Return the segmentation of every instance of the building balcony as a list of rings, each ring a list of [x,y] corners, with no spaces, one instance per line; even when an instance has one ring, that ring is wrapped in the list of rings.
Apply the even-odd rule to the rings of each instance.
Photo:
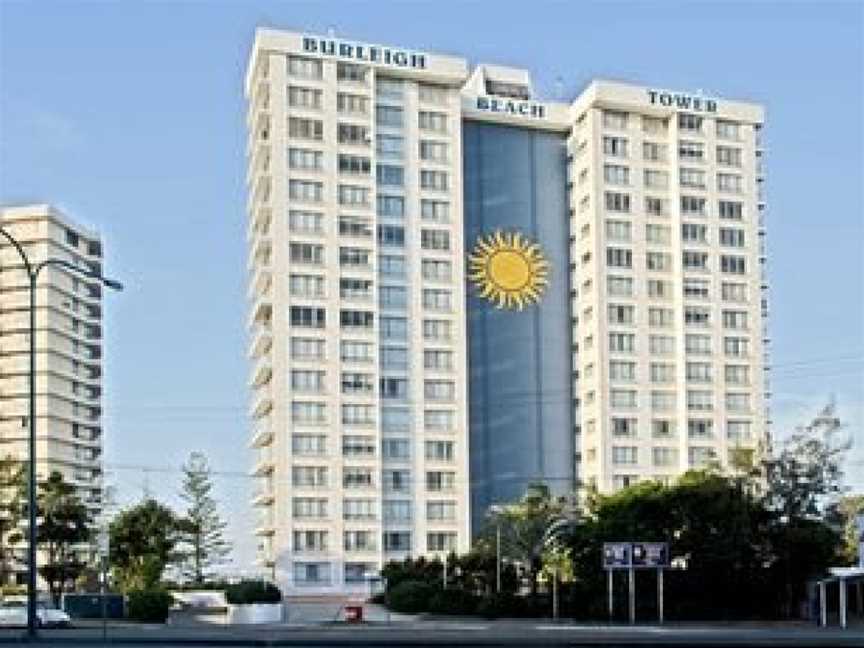
[[[268,295],[272,282],[272,274],[270,270],[269,263],[265,265],[256,265],[253,270],[248,289],[247,296],[251,299]]]
[[[272,430],[268,421],[262,421],[253,431],[249,444],[251,448],[256,448],[270,445],[273,440],[273,435]]]
[[[264,475],[272,471],[274,467],[273,452],[272,446],[265,446],[258,448],[256,460],[255,464],[253,468],[252,474],[258,476]]]
[[[272,394],[269,385],[263,385],[254,392],[252,399],[252,404],[250,409],[250,413],[253,418],[259,418],[263,416],[271,410],[273,405]]]
[[[272,506],[265,506],[261,511],[257,517],[255,524],[255,535],[273,535],[275,532],[275,524]]]
[[[272,239],[268,236],[259,237],[252,248],[247,266],[248,271],[252,271],[257,268],[263,266],[269,266],[270,262],[272,246]]]
[[[272,343],[272,330],[269,322],[253,326],[251,334],[251,339],[249,351],[249,357],[254,358],[259,357],[271,349]]]
[[[272,305],[268,296],[262,296],[254,301],[247,325],[247,327],[251,329],[257,324],[262,324],[270,322],[272,319]]]
[[[253,493],[252,502],[253,506],[268,506],[274,501],[275,497],[272,487],[268,485],[269,486],[263,486],[257,489]]]
[[[250,373],[249,383],[251,387],[257,387],[269,383],[272,376],[272,365],[269,356],[261,356],[253,363],[253,367]]]

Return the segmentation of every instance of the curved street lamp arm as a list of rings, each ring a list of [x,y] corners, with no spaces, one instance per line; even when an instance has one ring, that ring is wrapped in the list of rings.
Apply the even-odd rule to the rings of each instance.
[[[37,264],[34,271],[34,275],[38,275],[43,268],[50,265],[60,267],[79,275],[98,280],[107,287],[117,290],[122,290],[123,286],[121,282],[105,277],[99,273],[94,271],[82,268],[71,263],[60,259],[48,259]]]
[[[27,272],[29,276],[33,277],[33,268],[31,263],[21,244],[6,230],[0,226],[0,232],[11,244],[18,252],[25,266]]]

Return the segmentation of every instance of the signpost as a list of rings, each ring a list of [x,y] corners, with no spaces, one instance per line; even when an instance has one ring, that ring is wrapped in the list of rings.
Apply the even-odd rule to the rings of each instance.
[[[107,526],[102,526],[99,530],[97,537],[97,545],[101,566],[101,576],[100,580],[102,628],[103,643],[107,642],[107,613],[106,609],[107,583],[107,569],[110,546],[110,538]]]
[[[611,623],[614,615],[614,571],[626,569],[628,573],[628,610],[630,623],[634,624],[636,619],[635,590],[635,573],[637,569],[653,569],[657,570],[658,604],[658,616],[661,624],[664,620],[664,597],[663,570],[669,566],[670,562],[668,544],[660,542],[612,542],[603,544],[603,568],[607,570],[608,604],[609,618]]]

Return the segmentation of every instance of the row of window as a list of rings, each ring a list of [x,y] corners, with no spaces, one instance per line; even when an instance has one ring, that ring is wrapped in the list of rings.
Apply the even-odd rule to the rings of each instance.
[[[289,213],[289,228],[294,233],[322,235],[325,233],[324,224],[324,214],[318,211],[300,210],[291,209]],[[361,217],[355,216],[340,215],[338,219],[339,233],[345,235],[371,238],[373,234],[372,223]],[[379,194],[376,198],[377,204],[377,214],[382,217],[402,220],[405,216],[405,197]],[[449,202],[443,201],[422,199],[420,212],[422,220],[439,223],[448,223],[450,219]],[[438,235],[427,235],[427,246],[439,245],[432,240],[442,237]],[[445,248],[436,247],[431,249],[449,249],[449,245]]]
[[[304,337],[292,337],[290,345],[291,359],[301,361],[323,361],[327,359],[326,348],[328,343],[324,338]],[[343,340],[340,344],[340,357],[343,361],[357,363],[372,363],[376,360],[375,346],[373,342]],[[422,323],[422,332],[424,340],[434,342],[451,342],[453,331],[453,322],[448,320],[424,319]],[[404,318],[388,317],[381,316],[379,330],[383,340],[407,341],[407,323]],[[428,363],[431,368],[452,368],[452,355],[438,355],[439,352],[430,350],[428,357],[424,358],[424,364]],[[404,366],[407,366],[407,354],[404,358]],[[393,356],[394,362],[403,356]],[[382,350],[389,349],[386,345]]]
[[[610,421],[610,429],[614,438],[636,438],[640,436],[637,418],[612,417]],[[738,442],[745,442],[752,440],[751,429],[751,422],[747,420],[727,420],[726,425],[726,435],[727,439]],[[714,421],[710,419],[689,419],[687,423],[687,432],[688,438],[714,438]],[[675,432],[674,421],[662,419],[651,421],[651,437],[655,439],[672,439],[676,436]],[[592,424],[589,429],[593,432],[597,427]],[[594,424],[594,420],[589,423]]]
[[[292,466],[291,473],[291,485],[297,488],[326,488],[330,486],[330,469],[325,466]],[[347,466],[342,468],[342,488],[372,488],[376,486],[376,477],[380,470],[370,467],[351,467]],[[385,469],[380,471],[383,489],[388,492],[406,492],[411,490],[412,484],[411,472],[407,469]],[[455,490],[456,476],[455,471],[426,471],[424,485],[427,492],[451,492]]]
[[[633,277],[610,275],[607,279],[607,295],[618,297],[636,297],[635,286],[635,281]],[[682,282],[682,289],[684,297],[690,299],[709,299],[711,291],[711,281],[707,279],[689,278],[684,278]],[[745,303],[749,302],[749,289],[747,283],[729,282],[720,283],[721,293],[721,300],[726,302]],[[671,299],[673,295],[673,286],[672,281],[649,279],[646,284],[648,297],[660,299]],[[590,293],[593,283],[589,278],[582,283],[582,293]]]
[[[680,140],[678,147],[678,156],[680,160],[703,163],[708,161],[705,144],[697,141]],[[630,158],[630,143],[629,138],[605,135],[602,139],[602,146],[604,154],[609,157]],[[742,149],[737,147],[719,145],[714,148],[715,155],[714,159],[718,165],[738,167],[742,167]],[[645,141],[642,145],[642,158],[647,161],[664,162],[668,160],[668,145],[660,143]]]
[[[320,426],[328,423],[328,407],[326,403],[305,401],[292,401],[291,406],[291,419],[294,424]],[[375,422],[375,415],[378,410],[377,406],[362,404],[342,404],[341,409],[341,421],[343,425],[373,426]],[[455,428],[455,413],[451,410],[443,410],[425,409],[423,423],[426,431],[451,433]],[[392,431],[406,430],[411,426],[410,408],[384,407],[381,410],[381,426],[383,430]]]
[[[320,203],[324,201],[324,183],[319,181],[292,179],[289,182],[289,198],[294,202]],[[337,199],[339,205],[348,207],[361,208],[371,207],[371,198],[374,191],[369,187],[354,185],[339,184],[337,188]],[[449,190],[450,184],[449,174],[445,171],[437,171],[420,169],[420,189],[445,192]],[[400,187],[404,186],[404,176],[402,167],[387,165],[377,165],[378,181],[379,186]]]
[[[300,520],[324,520],[329,518],[329,499],[320,497],[294,497],[292,501],[292,518]],[[342,503],[342,512],[344,520],[378,520],[378,499],[345,499]],[[384,500],[381,504],[381,517],[386,522],[409,522],[413,519],[412,500]],[[457,503],[452,500],[431,500],[426,502],[426,520],[455,520]]]
[[[325,329],[327,324],[326,309],[321,307],[307,306],[291,306],[289,312],[290,325],[294,328]],[[375,322],[375,314],[370,311],[351,309],[339,309],[339,326],[343,329],[358,329],[368,331],[373,331]],[[422,293],[422,303],[425,311],[434,312],[450,313],[454,311],[454,305],[451,291],[438,289],[424,289]],[[392,310],[405,310],[407,302],[407,293],[404,287],[384,286],[379,289],[379,299],[381,307]],[[452,369],[448,362],[447,370]]]
[[[325,155],[323,151],[312,149],[291,147],[288,151],[288,160],[289,168],[293,170],[312,171],[325,171]],[[339,153],[337,157],[337,169],[339,173],[348,175],[371,176],[372,162],[369,156],[355,154]],[[404,169],[400,166],[395,166],[391,164],[379,164],[375,167],[378,185],[389,185],[404,186]],[[422,140],[418,143],[421,161],[446,162],[449,156],[447,144]],[[387,145],[386,154],[393,156],[398,151],[400,158],[404,149]]]
[[[637,382],[637,365],[634,361],[611,360],[609,364],[609,380],[615,382]],[[713,382],[714,374],[713,364],[704,362],[687,362],[685,366],[685,375],[687,382],[696,383],[708,383]],[[750,367],[745,365],[724,365],[723,370],[724,382],[728,385],[750,385]],[[650,363],[649,368],[650,383],[675,383],[676,376],[675,365],[670,363]]]
[[[627,220],[606,219],[605,224],[605,232],[607,240],[619,242],[633,242],[633,223]],[[681,240],[686,243],[710,244],[709,226],[701,223],[681,223]],[[645,242],[657,245],[671,245],[671,226],[648,223],[645,226]],[[733,247],[740,248],[745,247],[745,233],[743,229],[728,227],[718,227],[718,243],[723,247]],[[583,239],[590,235],[590,225],[586,224],[582,228],[580,233]],[[583,264],[589,260],[591,256],[582,255]]]
[[[685,195],[680,197],[680,211],[682,216],[689,216],[708,217],[708,200],[703,197]],[[630,194],[611,191],[605,191],[604,196],[604,203],[607,211],[627,214],[631,213],[632,202]],[[744,214],[743,203],[738,201],[719,200],[717,204],[717,214],[720,219],[729,220],[744,220]],[[666,199],[654,197],[645,197],[644,212],[650,216],[669,216],[669,203]],[[586,211],[590,204],[590,196],[584,196],[580,204],[580,211]]]
[[[604,110],[602,116],[603,126],[606,128],[624,130],[629,128],[631,119],[640,117],[642,131],[649,134],[663,134],[668,132],[669,122],[668,118],[651,117],[644,115],[632,115],[622,111],[612,110]],[[742,135],[741,124],[730,120],[715,119],[715,133],[717,138],[729,140],[740,140]],[[679,130],[694,133],[702,133],[707,119],[701,115],[690,113],[682,112],[677,114]]]
[[[292,435],[292,454],[299,456],[328,456],[327,436],[320,434],[296,433]],[[366,435],[342,435],[342,455],[348,457],[374,457],[376,453],[376,442],[375,437]],[[455,442],[443,440],[425,440],[424,445],[425,458],[430,461],[451,462],[455,461]],[[406,460],[410,458],[411,452],[408,439],[398,439],[388,438],[381,441],[382,456],[386,459],[401,460]]]
[[[609,404],[612,409],[634,409],[639,407],[639,391],[635,389],[612,388],[609,392]],[[714,392],[707,390],[686,390],[686,406],[689,411],[710,411],[714,409]],[[727,412],[738,412],[749,413],[751,409],[751,392],[726,392],[724,396],[724,406]],[[649,406],[652,411],[670,411],[676,408],[676,391],[651,391]],[[587,407],[595,402],[596,394],[595,390],[587,390],[583,402]]]
[[[288,116],[288,137],[298,141],[325,142],[325,120],[310,117]],[[336,123],[336,141],[340,144],[353,146],[370,147],[373,141],[371,125],[340,122]],[[420,111],[418,115],[418,128],[422,131],[439,135],[447,135],[449,130],[447,113]],[[377,113],[379,125],[401,126],[401,109],[379,106]],[[380,148],[385,153],[394,153],[390,147],[402,148],[404,144],[404,137],[382,133],[382,138],[377,140],[376,148]],[[441,158],[441,147],[426,148],[430,156]],[[442,152],[446,154],[446,145]],[[402,146],[398,145],[401,140]],[[385,123],[381,124],[382,119]]]
[[[617,248],[609,247],[606,251],[607,268],[633,269],[633,251],[627,248]],[[696,251],[684,250],[682,254],[682,266],[684,270],[706,272],[710,271],[709,262],[709,253]],[[645,255],[646,269],[652,271],[663,271],[668,272],[672,270],[672,255],[664,252],[647,252]],[[730,255],[720,255],[720,271],[725,274],[746,274],[746,260],[744,256]],[[743,246],[743,234],[739,237],[737,231],[730,231],[725,239],[729,242],[740,242]],[[583,264],[590,260],[590,256],[583,258]]]
[[[321,393],[326,391],[326,372],[321,370],[292,369],[290,376],[290,382],[293,392],[312,393]],[[348,395],[375,395],[375,384],[374,374],[359,372],[341,372],[341,393]],[[454,400],[456,395],[455,382],[451,380],[425,380],[423,384],[423,392],[425,400],[450,401]],[[379,381],[379,392],[383,399],[407,399],[409,391],[408,378],[381,377]]]

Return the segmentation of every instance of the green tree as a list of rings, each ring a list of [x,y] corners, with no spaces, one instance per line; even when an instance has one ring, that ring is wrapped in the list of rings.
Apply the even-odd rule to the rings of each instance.
[[[59,605],[60,596],[68,584],[73,584],[87,566],[80,556],[82,545],[90,539],[91,532],[90,528],[91,520],[87,509],[77,496],[74,487],[65,481],[59,472],[52,472],[47,479],[39,483],[37,498],[37,546],[44,550],[45,558],[43,564],[39,566],[39,573],[47,583],[55,605]]]
[[[117,580],[125,590],[151,589],[159,583],[166,567],[177,562],[181,557],[177,550],[185,529],[184,521],[169,508],[152,499],[148,499],[123,511],[114,518],[109,527],[111,565]]]
[[[864,515],[864,494],[844,496],[829,509],[828,518],[833,526],[842,534],[841,561],[847,565],[857,565],[859,546],[859,540],[856,522],[856,518],[860,515]]]
[[[23,463],[8,455],[0,460],[0,584],[8,583],[13,572],[15,564],[14,547],[21,539],[20,524],[23,519],[24,510],[22,503],[22,496],[25,478],[25,471]]]
[[[186,515],[185,542],[189,546],[183,571],[185,575],[195,583],[200,584],[212,576],[212,569],[223,561],[230,552],[230,546],[224,538],[223,533],[227,525],[219,515],[216,501],[212,494],[213,487],[211,473],[206,457],[201,453],[193,451],[183,469],[184,476],[180,495],[187,505]]]

